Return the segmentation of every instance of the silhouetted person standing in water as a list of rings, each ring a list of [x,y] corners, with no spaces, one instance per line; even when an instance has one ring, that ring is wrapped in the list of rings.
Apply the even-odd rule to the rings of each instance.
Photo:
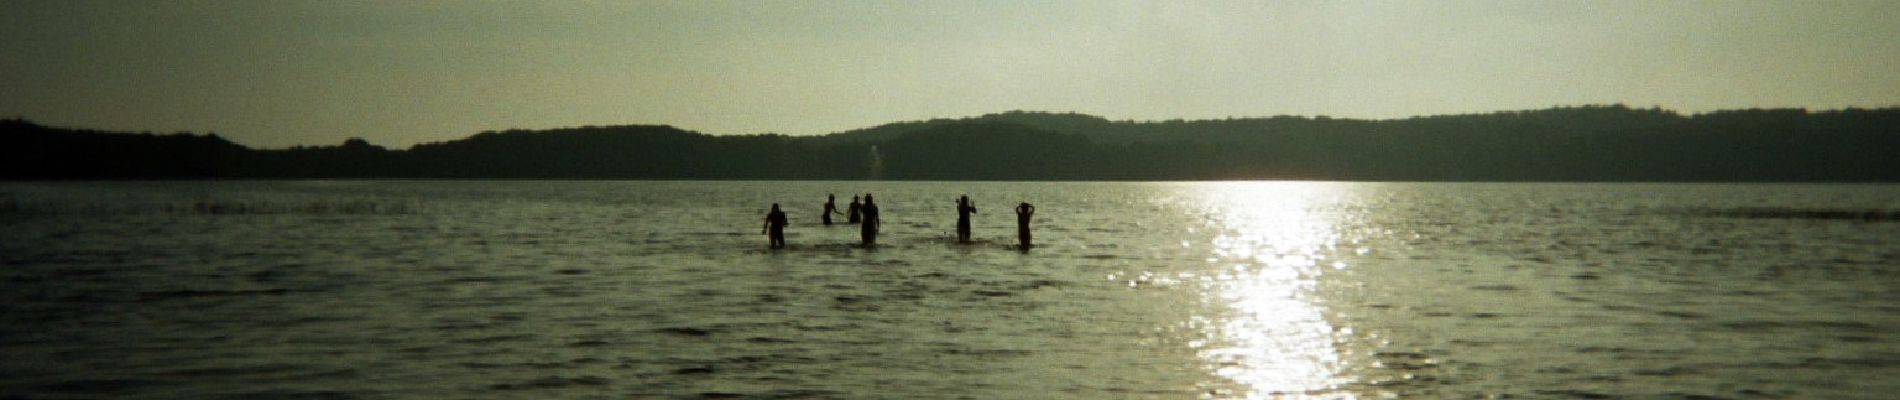
[[[842,214],[837,211],[835,203],[835,195],[828,194],[827,202],[824,205],[824,211],[821,213],[823,225],[831,225],[833,224],[831,215],[836,214]]]
[[[788,222],[786,215],[780,209],[779,204],[774,203],[770,211],[765,219],[765,226],[762,233],[767,233],[770,241],[770,248],[775,249],[780,249],[785,247],[784,234],[784,229]]]
[[[852,201],[848,206],[848,223],[860,223],[861,215],[861,204],[859,201],[859,196],[854,195]]]
[[[970,243],[971,239],[971,227],[970,214],[978,212],[966,195],[959,198],[957,207],[958,217],[956,226],[958,241],[960,243]]]
[[[1017,215],[1018,228],[1018,232],[1020,248],[1026,250],[1031,247],[1031,235],[1029,225],[1032,216],[1035,210],[1033,206],[1025,202],[1019,205],[1015,210]]]
[[[874,202],[871,194],[867,193],[864,197],[864,202],[859,210],[861,217],[861,232],[863,244],[867,247],[876,245],[876,238],[881,221],[878,208]]]

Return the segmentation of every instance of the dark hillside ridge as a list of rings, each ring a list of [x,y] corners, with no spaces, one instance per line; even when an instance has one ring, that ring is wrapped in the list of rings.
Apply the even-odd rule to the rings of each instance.
[[[342,145],[264,150],[245,148],[214,135],[118,133],[45,127],[22,120],[0,121],[0,179],[391,178],[514,179],[1005,180],[1183,180],[1268,179],[1426,181],[1900,182],[1900,109],[1853,109],[1813,112],[1799,109],[1735,110],[1692,115],[1612,105],[1384,120],[1365,120],[1291,116],[1191,121],[1113,121],[1089,115],[1013,111],[970,118],[904,122],[814,137],[774,135],[712,136],[665,126],[616,126],[485,132],[463,139],[392,150],[354,139]]]

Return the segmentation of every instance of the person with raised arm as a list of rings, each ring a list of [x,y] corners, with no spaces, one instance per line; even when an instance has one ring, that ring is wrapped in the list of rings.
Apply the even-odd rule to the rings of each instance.
[[[970,214],[977,212],[977,210],[973,205],[968,196],[964,195],[958,199],[957,208],[958,216],[956,224],[958,242],[965,244],[970,243],[972,237]]]

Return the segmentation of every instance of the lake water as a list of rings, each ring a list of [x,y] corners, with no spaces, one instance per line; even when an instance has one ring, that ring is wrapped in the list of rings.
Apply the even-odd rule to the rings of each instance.
[[[1900,185],[1483,184],[1338,183],[520,182],[309,181],[260,182],[0,183],[0,398],[249,398],[253,399],[562,398],[1378,399],[1397,398],[1878,399],[1900,389]],[[875,192],[886,220],[878,248],[862,249],[853,225],[822,226],[817,217],[826,193]],[[786,250],[770,251],[759,229],[767,206],[781,202],[792,220]],[[976,202],[975,245],[954,244],[955,198],[966,193]],[[1037,248],[1018,252],[1011,206],[1032,201]]]

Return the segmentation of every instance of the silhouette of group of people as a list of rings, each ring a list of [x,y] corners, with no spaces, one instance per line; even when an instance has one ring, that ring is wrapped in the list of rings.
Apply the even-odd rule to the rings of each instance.
[[[881,223],[879,211],[872,194],[866,193],[859,202],[860,197],[854,195],[845,212],[841,213],[837,210],[835,194],[829,195],[820,216],[823,224],[828,226],[833,224],[832,214],[846,215],[848,223],[859,224],[862,243],[865,247],[875,246]],[[785,247],[784,230],[789,223],[788,219],[778,203],[773,203],[770,211],[765,218],[765,225],[761,232],[768,235],[771,249],[781,249]],[[978,211],[967,195],[957,199],[957,219],[956,226],[958,242],[964,244],[971,243],[971,215]],[[1019,248],[1026,250],[1031,246],[1031,237],[1029,223],[1036,208],[1025,202],[1016,207]]]

